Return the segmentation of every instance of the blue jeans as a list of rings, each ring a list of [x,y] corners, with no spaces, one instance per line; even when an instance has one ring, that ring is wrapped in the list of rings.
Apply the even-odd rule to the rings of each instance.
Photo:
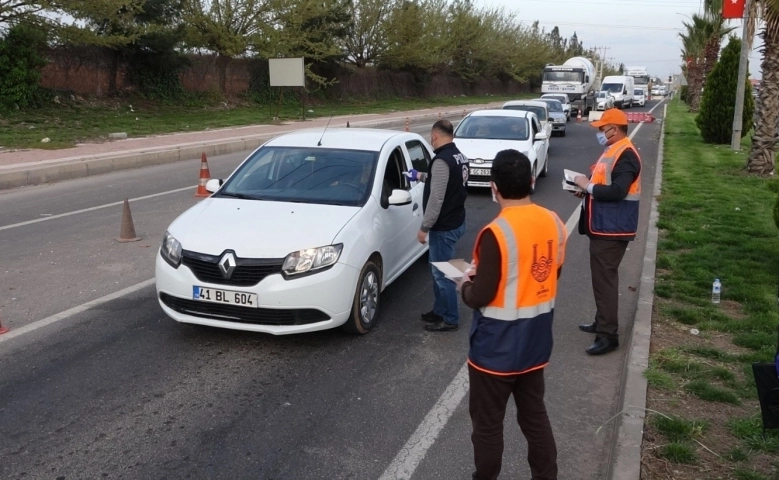
[[[435,267],[430,265],[434,281],[434,303],[433,312],[442,317],[447,324],[457,325],[459,320],[458,296],[456,290],[456,284]],[[429,246],[429,262],[444,262],[454,259],[456,243],[465,232],[466,228],[465,223],[454,230],[444,231],[429,230]]]

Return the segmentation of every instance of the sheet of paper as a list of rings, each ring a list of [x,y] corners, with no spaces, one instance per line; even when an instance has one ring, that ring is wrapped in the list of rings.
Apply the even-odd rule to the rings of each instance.
[[[432,262],[432,265],[444,274],[448,278],[453,281],[457,281],[462,277],[464,273],[470,266],[470,264],[460,259],[449,262]]]
[[[564,190],[577,192],[583,192],[583,190],[574,183],[574,179],[578,176],[584,174],[566,169],[564,169],[564,178],[562,182],[562,186]]]

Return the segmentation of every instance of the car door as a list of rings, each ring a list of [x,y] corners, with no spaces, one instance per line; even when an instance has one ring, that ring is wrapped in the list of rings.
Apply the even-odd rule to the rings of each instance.
[[[543,171],[545,161],[548,148],[549,140],[547,135],[547,139],[543,140],[533,141],[533,148],[536,155],[537,171],[535,172],[539,173]],[[534,135],[533,138],[535,138],[535,132],[545,132],[535,116],[530,119],[533,126]]]
[[[416,239],[416,234],[421,227],[424,215],[423,208],[423,204],[424,184],[420,182],[412,182],[411,192],[412,196],[412,212],[414,216],[413,222],[415,231],[412,240],[412,245],[410,257],[415,258],[425,250],[426,246],[419,243]],[[428,172],[432,158],[431,150],[422,140],[411,140],[405,142],[406,161],[409,162],[410,167],[420,171]]]
[[[381,187],[379,216],[380,227],[379,238],[384,264],[384,274],[385,282],[391,282],[399,275],[408,263],[408,259],[412,257],[418,250],[420,244],[415,239],[421,223],[420,217],[422,208],[421,201],[421,193],[418,200],[414,202],[414,191],[406,176],[402,172],[407,171],[412,167],[398,140],[386,146],[383,154],[388,155],[384,171],[377,171],[377,181]],[[395,189],[410,191],[413,200],[410,204],[393,206],[389,205],[387,201],[389,197]]]

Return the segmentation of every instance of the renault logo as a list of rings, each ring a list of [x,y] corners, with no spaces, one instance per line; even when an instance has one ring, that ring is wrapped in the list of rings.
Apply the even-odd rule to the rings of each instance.
[[[230,278],[236,267],[237,263],[235,256],[232,252],[228,252],[223,255],[218,264],[220,270],[224,279],[230,279]]]

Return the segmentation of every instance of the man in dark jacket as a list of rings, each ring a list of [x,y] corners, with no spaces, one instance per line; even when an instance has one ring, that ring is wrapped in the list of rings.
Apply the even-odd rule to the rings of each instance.
[[[433,126],[431,132],[431,142],[435,155],[431,163],[429,174],[412,170],[406,173],[411,180],[424,182],[423,204],[424,218],[418,237],[420,243],[429,243],[429,262],[444,262],[454,259],[456,241],[465,233],[465,201],[467,197],[468,160],[458,149],[453,141],[453,126],[448,120],[439,120]],[[446,276],[431,264],[431,269],[434,281],[434,305],[433,310],[422,315],[421,319],[427,323],[426,330],[434,332],[456,331],[459,326],[458,300],[455,283],[445,277]]]
[[[584,198],[578,231],[590,238],[590,261],[592,284],[596,307],[594,322],[579,325],[579,330],[596,335],[595,342],[586,350],[589,355],[600,355],[615,350],[619,346],[618,337],[619,267],[629,242],[635,238],[638,226],[641,179],[641,163],[638,151],[627,136],[628,128],[627,116],[620,109],[609,109],[592,126],[599,129],[597,135],[598,141],[607,148],[593,167],[593,172],[590,178],[580,175],[573,180],[584,191],[576,194]]]

